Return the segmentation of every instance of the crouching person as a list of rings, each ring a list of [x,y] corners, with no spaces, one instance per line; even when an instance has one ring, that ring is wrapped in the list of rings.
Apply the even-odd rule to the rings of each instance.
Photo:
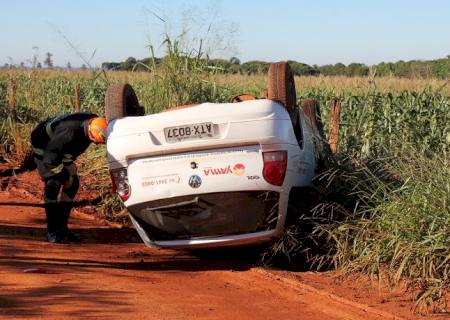
[[[47,221],[47,240],[52,243],[60,243],[66,241],[78,241],[79,237],[68,229],[68,222],[73,205],[73,200],[79,188],[79,180],[76,166],[74,162],[89,146],[92,142],[97,143],[105,143],[107,124],[105,119],[90,113],[69,113],[54,118],[48,119],[38,125],[31,134],[31,141],[34,153],[34,159],[40,176],[45,185],[44,198],[44,204]]]

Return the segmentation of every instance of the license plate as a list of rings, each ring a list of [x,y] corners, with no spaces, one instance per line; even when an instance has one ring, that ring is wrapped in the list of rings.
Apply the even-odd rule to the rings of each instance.
[[[216,134],[214,130],[214,125],[209,122],[206,123],[192,124],[180,126],[169,127],[164,129],[165,138],[168,143],[172,143],[184,141],[188,140],[207,139],[215,138]]]

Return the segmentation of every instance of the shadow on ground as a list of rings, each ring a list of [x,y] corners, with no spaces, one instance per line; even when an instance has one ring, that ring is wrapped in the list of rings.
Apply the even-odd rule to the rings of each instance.
[[[142,242],[133,228],[124,227],[122,228],[88,228],[72,229],[72,231],[80,235],[83,243],[111,244],[118,243],[140,243]],[[0,225],[0,238],[11,238],[31,240],[40,240],[44,241],[46,237],[46,232],[45,228],[39,227],[8,225]]]
[[[18,268],[25,267],[29,268],[45,266],[52,268],[77,268],[92,269],[105,268],[154,271],[171,270],[188,271],[192,272],[214,270],[248,270],[258,262],[258,251],[251,248],[243,248],[197,251],[193,252],[168,250],[148,249],[142,242],[133,228],[92,228],[72,229],[79,235],[83,242],[71,244],[49,244],[45,242],[46,228],[4,225],[0,225],[0,240],[26,240],[30,247],[51,252],[51,257],[36,257],[29,254],[30,249],[14,248],[14,241],[9,246],[5,243],[0,249],[0,265]],[[92,259],[77,259],[77,250],[85,250],[92,251]],[[58,253],[65,250],[74,250],[73,258],[58,258]],[[99,258],[95,259],[97,250]],[[40,240],[45,247],[41,247]]]
[[[2,290],[0,294],[0,307],[2,318],[8,318],[17,319],[17,317],[42,316],[55,318],[64,316],[65,317],[73,318],[104,316],[108,314],[112,315],[125,314],[133,311],[128,302],[117,299],[117,296],[123,295],[123,292],[119,292],[108,290],[97,289],[93,290],[67,284],[56,284],[40,287],[22,288],[18,289],[11,285],[7,285],[0,283]],[[84,307],[71,310],[75,302]],[[57,309],[51,314],[47,314],[48,308]]]

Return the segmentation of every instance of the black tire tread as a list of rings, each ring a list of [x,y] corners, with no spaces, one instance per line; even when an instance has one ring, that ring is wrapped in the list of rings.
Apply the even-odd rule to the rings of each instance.
[[[293,115],[296,107],[296,98],[295,83],[291,69],[287,62],[279,62],[270,64],[268,75],[268,99],[272,100],[277,101],[283,105],[286,109],[291,117],[291,119]]]
[[[316,150],[316,157],[318,161],[318,166],[317,170],[321,171],[328,167],[330,162],[330,156],[331,152],[330,147],[326,139],[324,132],[323,123],[321,117],[320,107],[318,101],[313,99],[307,99],[300,102],[299,106],[304,112],[304,113],[309,120],[315,132],[316,139],[314,139],[314,142]]]
[[[110,121],[114,119],[129,116],[138,116],[144,114],[144,108],[139,105],[139,102],[134,90],[131,85],[127,84],[118,84],[109,86],[106,92],[105,99],[105,115],[107,120]]]

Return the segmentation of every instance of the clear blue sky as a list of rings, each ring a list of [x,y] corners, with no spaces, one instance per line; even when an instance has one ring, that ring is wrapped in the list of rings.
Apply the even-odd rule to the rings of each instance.
[[[270,61],[291,59],[310,64],[346,63],[359,62],[370,64],[386,61],[441,58],[450,54],[450,1],[444,0],[261,0],[226,0],[218,1],[196,0],[146,0],[0,0],[0,65],[30,61],[34,53],[43,61],[46,52],[53,52],[55,65],[65,66],[69,60],[73,66],[81,66],[82,60],[64,38],[65,37],[88,59],[95,50],[91,64],[99,66],[103,61],[121,61],[130,56],[141,58],[149,56],[148,43],[153,43],[157,50],[157,56],[162,55],[162,35],[166,30],[173,35],[179,33],[186,20],[191,35],[199,35],[208,39],[206,46],[211,50],[212,56],[228,58],[236,55],[241,61],[256,60]],[[208,25],[212,25],[210,32],[206,31]],[[218,50],[224,46],[226,50]]]

